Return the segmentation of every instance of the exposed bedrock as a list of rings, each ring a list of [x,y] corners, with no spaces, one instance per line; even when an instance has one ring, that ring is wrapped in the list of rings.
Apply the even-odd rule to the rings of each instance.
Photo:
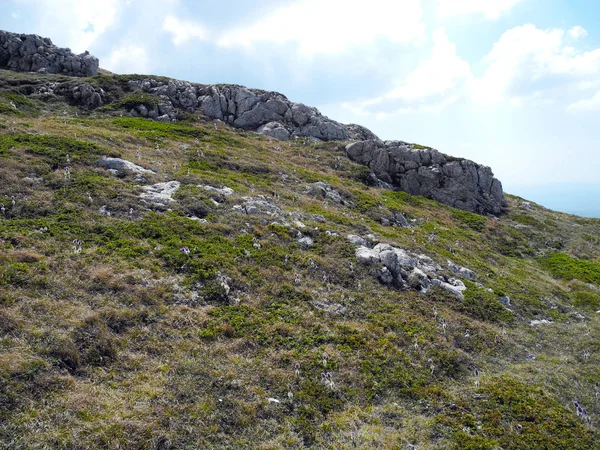
[[[296,137],[304,137],[322,141],[333,141],[377,139],[375,135],[365,128],[357,125],[345,125],[330,119],[319,112],[316,108],[292,102],[282,94],[275,92],[269,92],[236,85],[199,85],[177,80],[159,81],[152,79],[132,80],[129,84],[168,101],[175,107],[192,112],[200,111],[208,117],[221,120],[235,127],[259,132],[277,139],[286,140]]]
[[[60,48],[54,45],[50,39],[31,34],[19,34],[0,30],[0,68],[23,72],[35,72],[55,74],[63,74],[71,76],[83,77],[96,75],[99,65],[99,59],[86,52],[77,56],[67,48]]]
[[[346,145],[347,156],[354,161],[368,166],[380,180],[408,193],[427,197],[460,209],[477,213],[499,215],[502,211],[505,201],[501,182],[494,177],[490,168],[468,160],[449,157],[434,149],[421,147],[399,141],[389,141],[367,140]]]

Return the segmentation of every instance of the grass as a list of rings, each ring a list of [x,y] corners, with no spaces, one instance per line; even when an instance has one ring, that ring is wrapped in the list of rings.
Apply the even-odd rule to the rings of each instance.
[[[576,279],[587,283],[600,284],[600,263],[578,259],[563,253],[554,253],[542,259],[541,264],[553,275],[559,278],[567,280]]]
[[[110,108],[77,114],[59,100],[44,105],[45,115],[0,115],[11,126],[0,128],[0,202],[6,208],[0,218],[0,448],[159,448],[169,440],[172,448],[406,448],[409,443],[421,448],[597,448],[599,438],[594,386],[600,379],[595,338],[598,332],[597,256],[600,221],[578,219],[535,206],[523,210],[520,199],[508,196],[508,214],[496,220],[460,211],[425,198],[365,186],[366,170],[343,157],[343,146],[333,143],[312,146],[272,142],[263,137],[192,118],[174,124],[114,115],[113,108],[128,108],[139,99],[126,82],[142,76],[101,76],[89,80],[106,90]],[[386,287],[377,280],[376,268],[359,265],[347,234],[366,236],[433,258],[447,277],[447,259],[477,272],[461,300],[438,288],[425,294]],[[173,180],[182,184],[167,212],[139,200],[142,185]],[[116,155],[155,171],[144,182],[131,173],[116,176],[94,165],[100,155]],[[232,208],[262,195],[283,210],[282,216],[248,215]],[[341,204],[309,194],[311,183],[325,180],[344,199]],[[405,228],[381,225],[396,213],[403,213],[412,226]],[[573,398],[586,407],[592,419],[588,425],[573,413]],[[31,74],[2,74],[9,82],[32,83]],[[198,185],[233,188],[231,196],[216,195]],[[298,245],[299,233],[314,239],[310,247]],[[531,327],[531,319],[552,319],[552,324]],[[83,240],[82,252],[73,250],[73,239]],[[40,76],[40,82],[61,81],[62,77]],[[41,100],[24,97],[33,104],[23,106],[39,108]],[[503,305],[500,296],[510,296],[510,305]],[[63,167],[70,164],[70,177],[66,180]],[[482,371],[476,387],[474,368]],[[328,371],[334,385],[323,382]]]

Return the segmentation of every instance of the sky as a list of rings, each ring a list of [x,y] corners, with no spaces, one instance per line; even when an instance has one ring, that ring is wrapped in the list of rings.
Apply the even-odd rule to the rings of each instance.
[[[507,191],[561,211],[600,217],[600,25],[600,2],[596,0],[239,0],[218,1],[206,0],[0,0],[0,29],[49,36],[57,46],[68,47],[77,53],[87,50],[99,58],[101,67],[114,72],[162,75],[199,83],[232,83],[284,93],[290,100],[315,106],[332,119],[366,126],[383,139],[395,139],[431,146],[447,154],[463,157],[490,166]]]

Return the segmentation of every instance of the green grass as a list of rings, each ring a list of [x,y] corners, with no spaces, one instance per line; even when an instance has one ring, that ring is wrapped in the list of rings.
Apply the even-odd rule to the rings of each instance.
[[[564,253],[554,253],[541,260],[541,264],[554,276],[565,280],[577,279],[584,282],[600,285],[600,263],[578,259],[570,256]]]

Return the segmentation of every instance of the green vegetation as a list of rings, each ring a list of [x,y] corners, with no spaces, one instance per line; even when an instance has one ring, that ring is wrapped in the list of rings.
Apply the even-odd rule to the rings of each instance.
[[[484,231],[487,221],[485,217],[466,211],[458,210],[454,209],[452,212],[452,217],[465,225],[470,228],[476,231],[480,232]]]
[[[599,382],[600,282],[600,222],[551,212],[508,195],[508,213],[497,220],[455,209],[426,198],[365,186],[369,170],[346,159],[340,143],[282,143],[193,117],[173,124],[132,117],[115,117],[114,110],[156,104],[157,98],[133,92],[127,81],[143,77],[102,75],[88,80],[107,92],[108,107],[80,112],[56,99],[33,99],[0,87],[0,105],[12,100],[23,115],[0,111],[0,288],[0,448],[106,448],[110,449],[235,448],[404,449],[411,443],[420,449],[600,449],[595,383]],[[437,286],[423,293],[382,284],[378,277],[381,266],[359,264],[349,233],[431,257],[447,281],[457,277],[446,260],[475,271],[475,279],[464,279],[464,300]],[[145,186],[173,180],[182,184],[167,206],[159,207],[139,198]],[[155,173],[112,173],[95,165],[100,155],[120,156]],[[340,196],[341,202],[311,193],[311,183],[326,181]],[[0,73],[15,86],[33,83],[32,74]],[[274,205],[271,210],[247,214],[241,206],[252,200]],[[399,212],[409,219],[410,227],[382,225]],[[577,416],[571,402],[575,400],[588,410],[590,421]],[[63,77],[35,74],[35,81],[62,81]],[[204,185],[233,188],[228,195],[205,189]],[[312,238],[312,246],[299,243],[300,236]],[[539,318],[553,321],[530,326]]]
[[[577,279],[587,283],[600,284],[600,263],[592,261],[581,260],[562,253],[554,253],[541,260],[542,266],[549,270],[552,275],[565,280]]]
[[[109,110],[124,109],[128,111],[140,105],[142,105],[149,109],[153,109],[157,108],[161,100],[157,97],[147,94],[132,93],[126,95],[120,99],[106,106],[105,109]]]

